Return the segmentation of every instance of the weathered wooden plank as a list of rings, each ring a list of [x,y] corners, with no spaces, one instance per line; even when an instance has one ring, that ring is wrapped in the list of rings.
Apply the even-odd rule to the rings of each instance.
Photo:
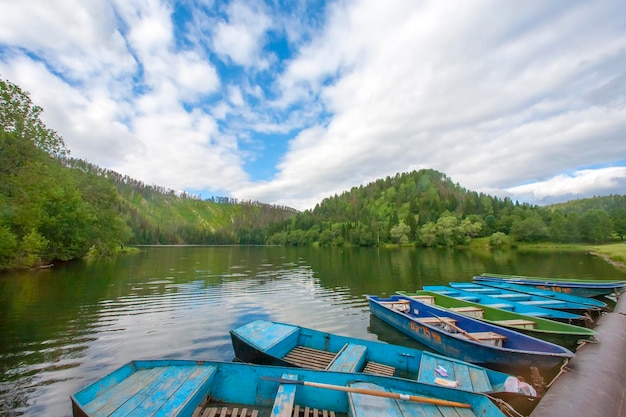
[[[366,346],[350,343],[348,343],[338,354],[328,367],[326,369],[330,371],[345,372],[356,372],[363,362],[365,353],[367,349]]]
[[[432,384],[436,375],[435,371],[436,367],[436,358],[424,352],[421,359],[420,364],[418,379],[419,382],[430,383]]]
[[[184,367],[167,367],[161,375],[145,386],[112,413],[109,415],[112,417],[129,415],[134,412],[139,414],[148,410],[157,410],[165,401],[171,392],[179,387],[196,368],[192,366]]]
[[[470,371],[468,366],[462,363],[454,362],[449,363],[452,365],[454,375],[451,379],[458,381],[462,389],[471,390],[472,385],[472,381],[470,377]]]
[[[217,413],[218,409],[219,408],[213,407],[206,409],[204,415],[203,413],[203,417],[215,417]]]
[[[443,322],[454,325],[457,323],[457,320],[447,317],[427,317],[421,318],[417,318],[417,321],[421,322],[421,323],[434,325],[441,324]]]
[[[298,331],[298,327],[265,321],[256,321],[238,329],[244,339],[248,339],[253,335],[252,339],[255,340],[255,344],[261,349],[265,351],[277,343],[283,340],[290,335]]]
[[[492,390],[491,384],[486,373],[483,369],[479,369],[471,367],[468,367],[470,377],[472,386],[474,387],[474,391],[479,392],[488,392]]]
[[[395,373],[395,368],[384,364],[377,363],[372,361],[368,361],[363,371],[365,373],[380,375],[387,376],[393,376]]]
[[[536,328],[536,322],[528,320],[520,319],[513,319],[509,320],[500,320],[494,321],[494,323],[499,324],[507,325],[517,327],[532,329]]]
[[[154,368],[150,369],[137,371],[116,385],[111,386],[104,392],[98,395],[95,399],[84,406],[85,411],[89,414],[98,415],[108,415],[112,413],[127,401],[129,397],[134,395],[161,375],[167,368]]]
[[[283,359],[286,361],[298,366],[306,368],[319,369],[325,369],[335,356],[335,353],[328,352],[320,350],[308,348],[300,346],[297,346],[289,352]]]
[[[406,401],[396,401],[400,411],[404,417],[441,417],[442,415],[437,406],[430,404],[417,403],[413,403]]]
[[[291,417],[295,398],[295,394],[297,385],[293,384],[281,384],[278,389],[272,409],[270,417]],[[282,377],[284,379],[297,380],[297,375],[291,374],[283,374]]]
[[[199,395],[201,395],[201,390],[207,385],[209,380],[215,375],[216,369],[214,366],[198,366],[182,383],[177,390],[173,391],[166,399],[156,415],[169,416],[179,414],[184,408],[188,406],[188,402],[194,400]],[[206,388],[204,392],[206,393]]]
[[[349,394],[351,413],[349,414],[353,417],[361,417],[377,415],[377,416],[396,417],[403,417],[404,415],[398,406],[398,402],[391,398],[380,397],[371,395],[360,394],[350,392]],[[369,383],[356,383],[351,385],[351,386],[359,388],[377,390],[382,390],[379,386]]]

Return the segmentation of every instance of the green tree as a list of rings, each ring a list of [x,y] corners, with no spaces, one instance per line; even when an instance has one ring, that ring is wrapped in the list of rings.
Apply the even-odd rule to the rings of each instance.
[[[435,245],[437,241],[437,226],[432,222],[428,222],[421,227],[419,235],[420,241],[424,246],[430,247]]]
[[[596,244],[607,241],[610,237],[613,229],[613,224],[608,214],[604,210],[598,209],[591,209],[586,212],[581,219],[580,225],[581,237],[586,241]]]
[[[14,234],[8,226],[2,223],[2,219],[0,217],[0,270],[7,269],[13,266],[17,255],[18,244],[16,236]]]
[[[402,244],[407,243],[409,240],[408,236],[410,232],[410,227],[402,221],[396,225],[391,228],[390,233],[392,239],[395,243]]]
[[[610,213],[611,220],[612,220],[615,233],[619,236],[621,240],[624,240],[624,235],[626,235],[626,209],[621,207],[617,207],[612,209]]]
[[[69,151],[66,147],[62,137],[58,135],[55,131],[46,127],[40,119],[40,115],[43,110],[41,107],[33,104],[28,94],[16,85],[6,80],[0,80],[0,126],[4,132],[15,132],[19,137],[33,142],[36,146],[54,157],[63,157],[68,155]]]
[[[580,222],[581,220],[578,214],[574,212],[568,214],[566,218],[565,233],[565,242],[577,242],[581,240],[580,227]]]
[[[557,210],[552,214],[549,228],[550,238],[553,241],[557,243],[561,243],[565,241],[567,236],[567,220],[563,213],[559,210]]]
[[[546,226],[542,219],[537,216],[533,216],[516,223],[512,225],[511,233],[515,240],[529,242],[537,242],[546,240],[549,234]]]
[[[24,268],[29,268],[41,263],[42,261],[42,254],[48,243],[36,230],[33,229],[23,236],[16,262],[17,266]]]
[[[500,247],[505,245],[509,242],[508,241],[507,235],[501,232],[494,232],[490,237],[490,245],[494,247]]]

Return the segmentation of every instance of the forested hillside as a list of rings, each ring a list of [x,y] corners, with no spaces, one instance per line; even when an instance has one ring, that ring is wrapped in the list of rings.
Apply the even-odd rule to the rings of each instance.
[[[472,238],[489,236],[494,246],[516,241],[535,242],[541,241],[602,243],[617,237],[621,239],[626,231],[626,196],[611,196],[575,201],[555,206],[542,207],[519,203],[464,189],[443,174],[433,170],[421,170],[385,178],[326,199],[313,209],[300,214],[280,226],[271,236],[269,241],[276,244],[305,245],[316,243],[323,245],[355,245],[366,246],[384,243],[413,243],[424,246],[449,246],[469,243]]]
[[[0,269],[23,268],[44,265],[51,262],[80,258],[91,252],[96,255],[109,255],[121,246],[128,244],[263,244],[266,239],[266,226],[296,215],[294,210],[255,202],[239,202],[226,198],[216,198],[206,201],[187,195],[177,195],[171,190],[148,185],[81,160],[71,158],[62,137],[42,123],[39,117],[43,109],[32,103],[28,94],[12,83],[0,79]]]
[[[231,198],[215,197],[203,200],[196,196],[184,193],[178,194],[173,190],[144,183],[110,170],[104,169],[81,160],[67,158],[62,161],[66,166],[99,177],[105,178],[114,184],[119,194],[118,210],[125,221],[132,230],[132,234],[127,243],[132,244],[264,244],[267,237],[266,230],[269,225],[289,218],[296,214],[295,209],[249,201],[240,202]]]

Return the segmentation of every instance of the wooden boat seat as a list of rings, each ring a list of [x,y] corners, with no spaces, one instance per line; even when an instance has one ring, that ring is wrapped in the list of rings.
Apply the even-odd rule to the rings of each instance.
[[[294,408],[292,417],[335,417],[335,412],[330,410],[315,409],[308,407],[302,407],[297,404]]]
[[[410,310],[410,301],[408,300],[398,300],[394,301],[390,301],[380,302],[380,304],[390,309],[402,312],[409,312]]]
[[[456,325],[457,322],[458,321],[452,318],[446,317],[437,318],[439,317],[424,317],[422,318],[417,318],[417,320],[421,323],[432,325],[438,325],[443,323],[441,322],[445,322],[447,324],[449,324]]]
[[[299,367],[312,369],[325,370],[336,356],[336,353],[311,348],[300,346],[296,346],[282,358],[284,360]]]
[[[388,376],[393,376],[395,373],[395,369],[394,367],[375,362],[369,360],[363,370],[364,373],[377,375]]]
[[[351,343],[347,343],[336,356],[326,369],[327,371],[350,372],[356,372],[362,367],[365,361],[365,353],[367,349],[366,346]]]
[[[490,296],[495,298],[513,300],[511,301],[528,299],[531,298],[527,295],[521,294],[492,294],[494,295],[490,295]]]
[[[533,301],[520,301],[521,304],[528,305],[537,305],[539,306],[544,305],[561,304],[563,303],[559,300],[537,300]]]
[[[517,327],[529,329],[535,329],[536,327],[536,322],[528,320],[520,319],[512,319],[510,320],[500,320],[494,321],[494,323]]]
[[[179,410],[187,407],[193,396],[201,390],[204,385],[211,383],[217,369],[213,366],[196,367],[192,365],[171,370],[166,367],[153,369],[146,369],[135,372],[119,383],[114,385],[101,395],[96,396],[93,400],[83,406],[87,415],[99,414],[100,415],[127,415],[133,412],[138,412],[142,411],[147,414],[151,414],[157,410],[164,415],[174,415]]]
[[[454,297],[462,300],[472,302],[477,302],[479,301],[479,297],[475,296],[460,296],[458,297]]]
[[[493,288],[483,288],[463,287],[459,287],[459,289],[470,292],[474,293],[485,294],[492,294],[497,292],[497,290]]]
[[[450,308],[450,310],[456,312],[467,315],[473,317],[479,318],[483,318],[484,314],[484,310],[482,308],[478,307],[468,306],[470,307],[454,307]]]
[[[506,336],[493,332],[469,332],[468,334],[477,339],[481,341],[481,343],[490,345],[495,346],[502,347],[504,341],[507,339]],[[468,337],[460,333],[457,334],[460,336],[469,339]]]
[[[276,394],[270,417],[291,417],[293,410],[297,385],[293,384],[280,384]],[[293,374],[283,374],[281,379],[297,380],[297,375]]]
[[[440,367],[444,368],[448,374],[446,378],[451,381],[457,381],[463,389],[479,392],[488,392],[493,390],[489,377],[485,369],[477,366],[459,362],[425,351],[422,355],[417,381],[430,384],[436,384],[436,378],[440,377],[436,370]]]
[[[207,407],[203,408],[199,407],[193,413],[192,417],[259,417],[264,415],[267,416],[269,411],[265,410],[261,412],[257,409],[251,409],[245,406],[241,408],[225,407]],[[306,407],[298,405],[294,405],[292,415],[292,417],[336,417],[335,411]]]
[[[414,295],[416,296],[411,296],[409,297],[413,299],[429,305],[434,305],[435,303],[435,298],[434,296],[426,295]]]
[[[191,417],[258,417],[259,413],[259,409],[252,409],[248,407],[244,406],[242,408],[234,407],[213,407],[197,407]]]
[[[503,303],[495,303],[491,304],[484,304],[489,307],[501,309],[506,310],[513,310],[513,306],[511,304]]]

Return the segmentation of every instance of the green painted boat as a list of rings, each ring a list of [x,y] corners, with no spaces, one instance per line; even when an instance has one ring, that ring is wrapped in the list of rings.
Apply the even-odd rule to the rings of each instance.
[[[592,329],[559,322],[539,317],[521,314],[451,297],[431,291],[418,291],[414,292],[398,291],[396,293],[409,297],[459,313],[502,327],[508,328],[524,334],[560,345],[569,349],[576,348],[580,341],[593,340],[596,332]]]

